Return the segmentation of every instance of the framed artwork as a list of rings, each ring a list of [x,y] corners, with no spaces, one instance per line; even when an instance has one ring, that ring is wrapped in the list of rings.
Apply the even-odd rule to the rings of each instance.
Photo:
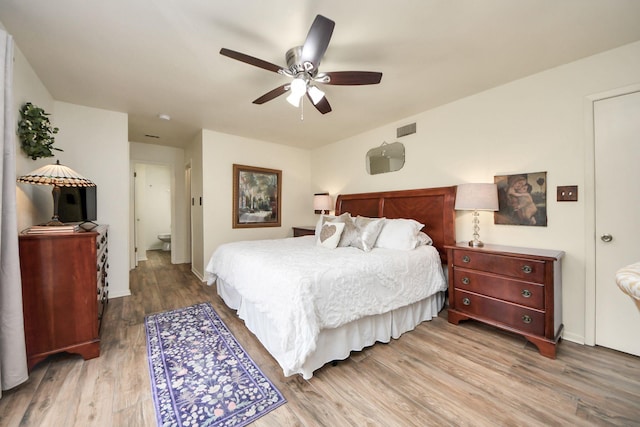
[[[547,226],[547,209],[546,205],[547,193],[547,187],[546,172],[538,172],[536,173],[525,173],[510,175],[502,175],[494,177],[494,181],[497,185],[499,200],[499,211],[494,212],[494,224],[516,225],[539,226]]]
[[[272,227],[281,227],[281,180],[282,172],[278,170],[233,164],[233,228]]]

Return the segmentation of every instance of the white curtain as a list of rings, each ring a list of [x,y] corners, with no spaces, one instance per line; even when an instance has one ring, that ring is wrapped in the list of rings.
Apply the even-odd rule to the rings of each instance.
[[[8,390],[27,380],[28,376],[25,343],[22,302],[22,289],[20,273],[16,205],[15,141],[16,123],[14,118],[12,93],[13,79],[13,38],[0,28],[0,132],[3,157],[0,163],[0,205],[1,209],[0,224],[0,378],[1,390]]]

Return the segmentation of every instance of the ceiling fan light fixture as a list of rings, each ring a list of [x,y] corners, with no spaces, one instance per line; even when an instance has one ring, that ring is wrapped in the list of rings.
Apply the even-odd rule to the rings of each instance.
[[[309,86],[308,91],[308,93],[314,105],[317,105],[322,99],[325,95],[326,94],[315,86]]]
[[[305,94],[305,93],[307,89],[307,84],[305,79],[300,77],[297,77],[291,82],[290,89],[292,93],[299,97],[300,97]]]
[[[297,108],[300,104],[301,96],[299,96],[293,92],[291,92],[291,93],[286,99],[291,105]]]
[[[296,107],[300,106],[300,100],[302,96],[306,93],[307,89],[307,83],[305,79],[300,77],[297,77],[291,82],[290,87],[290,94],[287,98],[287,101],[292,105]]]

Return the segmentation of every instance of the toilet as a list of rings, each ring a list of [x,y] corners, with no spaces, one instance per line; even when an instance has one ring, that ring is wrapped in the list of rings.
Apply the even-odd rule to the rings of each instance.
[[[163,242],[162,246],[162,250],[165,251],[170,251],[171,249],[171,234],[169,233],[166,233],[157,235],[158,239]]]

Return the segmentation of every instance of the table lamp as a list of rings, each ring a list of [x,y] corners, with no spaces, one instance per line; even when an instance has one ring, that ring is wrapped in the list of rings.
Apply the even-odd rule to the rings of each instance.
[[[479,239],[479,210],[492,211],[496,211],[499,209],[497,188],[497,184],[483,183],[468,183],[464,184],[458,184],[455,205],[455,210],[464,210],[473,211],[473,240],[469,241],[469,246],[474,247],[481,247],[485,245]]]
[[[332,201],[331,196],[327,193],[315,193],[313,202],[314,208],[314,212],[317,214],[329,214],[329,212],[332,208]]]
[[[61,226],[65,224],[60,222],[58,216],[58,203],[61,190],[60,187],[94,187],[96,184],[66,166],[62,165],[57,160],[55,164],[47,165],[37,169],[27,174],[17,178],[17,182],[41,185],[53,185],[52,193],[54,205],[53,218],[45,225],[50,226]]]

